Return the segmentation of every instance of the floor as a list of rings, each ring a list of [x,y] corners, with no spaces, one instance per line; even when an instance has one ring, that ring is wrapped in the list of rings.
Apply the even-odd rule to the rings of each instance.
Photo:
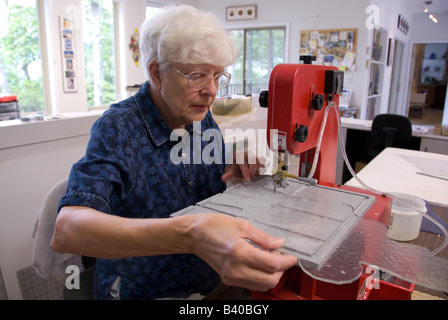
[[[411,121],[413,125],[430,125],[432,126],[437,125],[441,125],[442,121],[443,113],[443,109],[427,108],[424,109],[422,118],[410,118]]]

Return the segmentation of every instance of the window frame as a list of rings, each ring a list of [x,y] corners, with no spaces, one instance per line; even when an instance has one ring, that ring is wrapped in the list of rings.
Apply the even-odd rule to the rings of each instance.
[[[45,22],[45,17],[44,0],[35,0],[36,16],[36,20],[38,28],[40,58],[41,60],[42,82],[43,87],[42,94],[44,107],[42,111],[23,112],[21,109],[21,116],[29,114],[37,114],[42,113],[45,115],[51,114],[52,109],[50,83],[50,79],[48,70],[49,64],[49,58],[47,44],[47,30]]]
[[[242,86],[242,95],[246,95],[246,64],[247,34],[249,31],[264,30],[284,30],[284,63],[288,63],[289,59],[289,23],[279,23],[274,25],[238,25],[230,27],[228,25],[226,28],[228,31],[241,30],[243,31],[243,63]]]
[[[120,31],[119,23],[120,15],[119,2],[112,0],[112,7],[113,29],[113,39],[114,61],[113,65],[114,67],[114,74],[115,100],[122,95],[123,91],[121,87],[121,81],[122,77],[121,64]],[[86,107],[88,111],[107,109],[111,104],[110,102],[99,105],[89,105],[87,97],[87,88],[86,90],[86,97],[85,101]],[[84,41],[82,33],[81,38],[82,51],[84,52]],[[85,66],[85,62],[83,61],[84,70],[82,72],[86,73]],[[81,58],[84,59],[85,57]],[[82,18],[81,21],[82,24]]]
[[[42,65],[42,79],[43,83],[44,105],[44,109],[43,111],[45,115],[51,115],[53,109],[51,95],[50,85],[49,64],[49,57],[47,43],[47,31],[45,21],[44,0],[36,0],[37,18],[39,32],[40,44],[39,43],[40,48]]]

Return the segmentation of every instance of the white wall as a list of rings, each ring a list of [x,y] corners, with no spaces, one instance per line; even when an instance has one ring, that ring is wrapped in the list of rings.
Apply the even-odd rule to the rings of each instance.
[[[37,218],[40,206],[45,195],[55,183],[68,175],[72,164],[81,158],[84,153],[89,138],[90,128],[99,115],[95,113],[89,116],[73,119],[55,120],[6,126],[2,123],[0,127],[0,175],[1,179],[0,188],[1,207],[0,212],[0,267],[8,298],[13,299],[21,299],[21,294],[16,272],[31,265],[33,239],[32,241],[31,235],[35,219]]]
[[[317,0],[313,1],[299,0],[254,0],[247,3],[257,4],[257,19],[253,21],[225,21],[225,8],[229,6],[241,5],[241,1],[229,0],[216,1],[206,0],[197,0],[197,6],[205,10],[214,12],[224,23],[226,28],[281,26],[287,26],[287,63],[299,63],[300,41],[300,31],[314,29],[335,29],[358,28],[356,71],[347,71],[345,76],[346,80],[345,88],[353,90],[352,104],[359,107],[362,105],[362,96],[365,84],[364,74],[366,54],[366,38],[367,30],[365,23],[367,17],[365,10],[368,5],[368,0],[341,0],[337,1]]]
[[[440,13],[439,18],[439,22],[436,24],[430,21],[427,15],[423,13],[419,14],[415,14],[412,16],[411,41],[414,42],[426,43],[437,42],[448,42],[448,19],[446,13]]]
[[[145,81],[144,67],[140,59],[137,66],[132,57],[132,53],[129,47],[130,40],[136,29],[140,30],[141,25],[145,19],[146,11],[145,12],[146,0],[116,0],[118,8],[119,28],[119,43],[117,47],[119,56],[121,60],[120,68],[120,74],[117,85],[120,87],[121,96],[116,98],[119,100],[126,97],[125,87],[129,85],[139,84]]]

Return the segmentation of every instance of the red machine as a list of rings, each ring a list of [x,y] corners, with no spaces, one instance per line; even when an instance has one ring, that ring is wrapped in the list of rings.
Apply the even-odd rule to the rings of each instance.
[[[373,194],[365,190],[337,185],[335,183],[336,160],[338,144],[339,102],[339,96],[342,92],[344,74],[335,67],[312,65],[314,57],[306,56],[303,64],[280,64],[275,67],[270,78],[269,91],[265,91],[260,94],[260,106],[268,108],[267,130],[268,134],[268,143],[272,149],[276,149],[285,159],[274,176],[274,182],[277,187],[282,187],[288,178],[287,165],[290,154],[300,156],[300,171],[296,177],[308,177],[316,154],[318,158],[312,178],[317,180],[319,185],[335,188],[339,188],[360,193],[376,196],[376,201],[363,218],[376,220],[388,225],[392,203],[391,199]],[[264,293],[253,292],[253,299],[357,299],[368,275],[364,274],[359,280],[353,283],[344,285],[335,285],[316,280],[307,275],[298,267],[294,267],[286,272],[277,287]],[[396,297],[408,298],[411,291],[410,284],[406,284],[405,288],[392,284],[382,284],[381,290],[371,290],[370,299],[377,298],[386,299],[391,293]],[[274,130],[278,130],[278,140],[270,143]],[[369,294],[364,290],[361,299],[369,299]]]
[[[320,66],[307,64],[287,64],[277,65],[271,74],[269,92],[261,93],[262,106],[268,106],[268,120],[267,124],[268,144],[274,129],[278,131],[278,151],[286,154],[301,155],[301,163],[313,163],[314,149],[318,146],[319,137],[326,109],[329,103],[334,103],[337,107],[339,103],[339,94],[342,93],[343,73],[334,67]],[[335,179],[338,127],[337,113],[329,112],[321,147],[316,175],[320,185],[333,186]],[[270,144],[271,150],[275,147]]]

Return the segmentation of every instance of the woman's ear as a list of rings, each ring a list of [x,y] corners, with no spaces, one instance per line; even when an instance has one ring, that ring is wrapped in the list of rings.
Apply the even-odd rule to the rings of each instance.
[[[160,89],[162,81],[161,80],[160,65],[156,62],[155,61],[151,61],[148,67],[148,69],[151,80],[152,86],[153,84],[156,88]]]

